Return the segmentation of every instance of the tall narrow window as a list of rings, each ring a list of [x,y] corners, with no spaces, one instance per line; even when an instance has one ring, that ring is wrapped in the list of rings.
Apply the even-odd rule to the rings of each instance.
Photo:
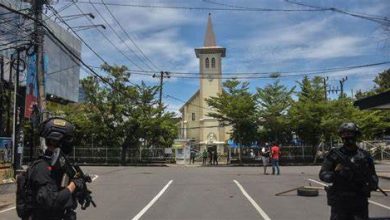
[[[208,68],[209,68],[209,58],[206,58],[205,61],[205,67]]]
[[[216,63],[215,62],[215,58],[212,58],[211,61],[211,67],[214,68],[215,68]]]
[[[192,121],[195,121],[195,113],[192,113]]]

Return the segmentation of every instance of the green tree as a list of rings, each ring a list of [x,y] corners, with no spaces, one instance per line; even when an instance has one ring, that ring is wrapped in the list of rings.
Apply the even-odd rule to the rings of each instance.
[[[358,91],[357,92],[355,96],[358,99],[360,99],[383,92],[389,91],[390,89],[390,69],[387,69],[377,75],[373,81],[375,83],[374,88],[370,89],[372,90],[366,91],[364,92],[360,90]]]
[[[221,123],[232,127],[232,132],[231,137],[240,147],[239,161],[241,162],[243,146],[249,146],[257,139],[256,108],[255,98],[249,91],[249,82],[240,82],[236,80],[229,80],[223,83],[224,90],[216,97],[211,97],[206,99],[207,104],[215,110],[215,111],[208,114],[208,116],[215,118]]]
[[[390,69],[388,69],[384,71],[378,74],[379,75],[375,77],[374,81],[376,84],[375,89],[376,93],[380,93],[382,92],[389,91],[390,89]]]
[[[169,147],[173,142],[177,135],[176,122],[174,113],[166,112],[164,108],[158,104],[156,97],[158,90],[158,86],[149,86],[142,82],[138,85],[130,84],[129,79],[130,75],[125,66],[116,66],[102,65],[102,70],[106,73],[103,80],[93,77],[88,77],[82,80],[81,83],[86,95],[86,102],[81,104],[73,104],[62,106],[52,106],[51,110],[64,115],[76,125],[76,139],[79,145],[88,145],[93,137],[95,143],[104,146],[121,150],[121,160],[122,164],[126,163],[126,157],[129,148],[137,149],[141,160],[141,147],[147,148],[154,147]],[[144,141],[142,146],[140,140]]]
[[[324,89],[322,85],[322,77],[316,77],[310,80],[306,75],[303,80],[299,82],[300,88],[300,92],[298,92],[298,100],[295,102],[293,104],[289,111],[289,117],[291,126],[306,145],[312,146],[312,150],[313,156],[316,151],[316,147],[319,143],[321,139],[321,135],[323,134],[323,128],[321,124],[323,116],[327,114],[327,110],[328,104],[324,96]]]
[[[273,84],[269,84],[264,88],[257,88],[257,92],[255,95],[257,103],[257,111],[261,122],[260,123],[261,126],[260,133],[263,140],[272,141],[278,140],[286,142],[290,135],[290,130],[288,125],[288,121],[286,116],[287,112],[291,105],[293,101],[291,95],[293,94],[295,87],[289,89],[285,86],[281,85],[279,80],[276,80]]]

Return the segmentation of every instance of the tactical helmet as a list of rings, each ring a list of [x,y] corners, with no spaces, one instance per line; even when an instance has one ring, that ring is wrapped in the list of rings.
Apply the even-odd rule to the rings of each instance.
[[[48,119],[41,123],[39,130],[39,135],[47,140],[50,140],[55,142],[59,144],[62,151],[66,154],[70,153],[72,150],[73,137],[74,127],[70,122],[62,118],[58,117],[54,117]]]
[[[347,123],[342,123],[339,128],[338,131],[339,134],[341,138],[353,138],[359,136],[361,133],[359,129],[355,123],[349,122]]]

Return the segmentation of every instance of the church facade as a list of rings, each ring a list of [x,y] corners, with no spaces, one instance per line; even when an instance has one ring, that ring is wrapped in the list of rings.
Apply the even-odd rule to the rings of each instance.
[[[207,105],[206,98],[218,96],[217,95],[222,92],[222,60],[226,54],[226,49],[217,45],[210,14],[209,16],[203,47],[195,48],[195,54],[199,61],[200,87],[195,93],[179,110],[181,114],[180,129],[180,139],[189,142],[191,147],[203,151],[204,149],[216,151],[220,154],[227,153],[226,143],[229,138],[229,129],[225,127],[221,127],[219,121],[207,115],[213,110]]]

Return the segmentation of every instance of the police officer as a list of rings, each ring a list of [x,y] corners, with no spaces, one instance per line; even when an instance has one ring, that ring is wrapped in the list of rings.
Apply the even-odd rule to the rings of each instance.
[[[61,118],[54,117],[44,121],[40,126],[40,136],[45,138],[47,148],[44,153],[45,154],[32,164],[29,171],[29,181],[32,192],[32,211],[30,219],[35,220],[51,220],[76,219],[76,214],[73,210],[77,208],[77,203],[73,194],[83,189],[85,183],[83,179],[80,178],[71,180],[69,184],[63,186],[64,171],[61,166],[60,157],[60,153],[61,151],[66,154],[71,152],[72,148],[72,144],[74,127],[71,123]]]
[[[359,128],[353,123],[342,123],[338,131],[344,145],[340,148],[334,148],[327,154],[320,171],[319,176],[322,181],[333,184],[327,188],[328,205],[331,205],[331,220],[363,220],[368,219],[368,197],[370,197],[370,191],[375,191],[378,187],[378,178],[376,174],[373,160],[369,153],[359,148],[356,143],[357,138],[360,134]]]

